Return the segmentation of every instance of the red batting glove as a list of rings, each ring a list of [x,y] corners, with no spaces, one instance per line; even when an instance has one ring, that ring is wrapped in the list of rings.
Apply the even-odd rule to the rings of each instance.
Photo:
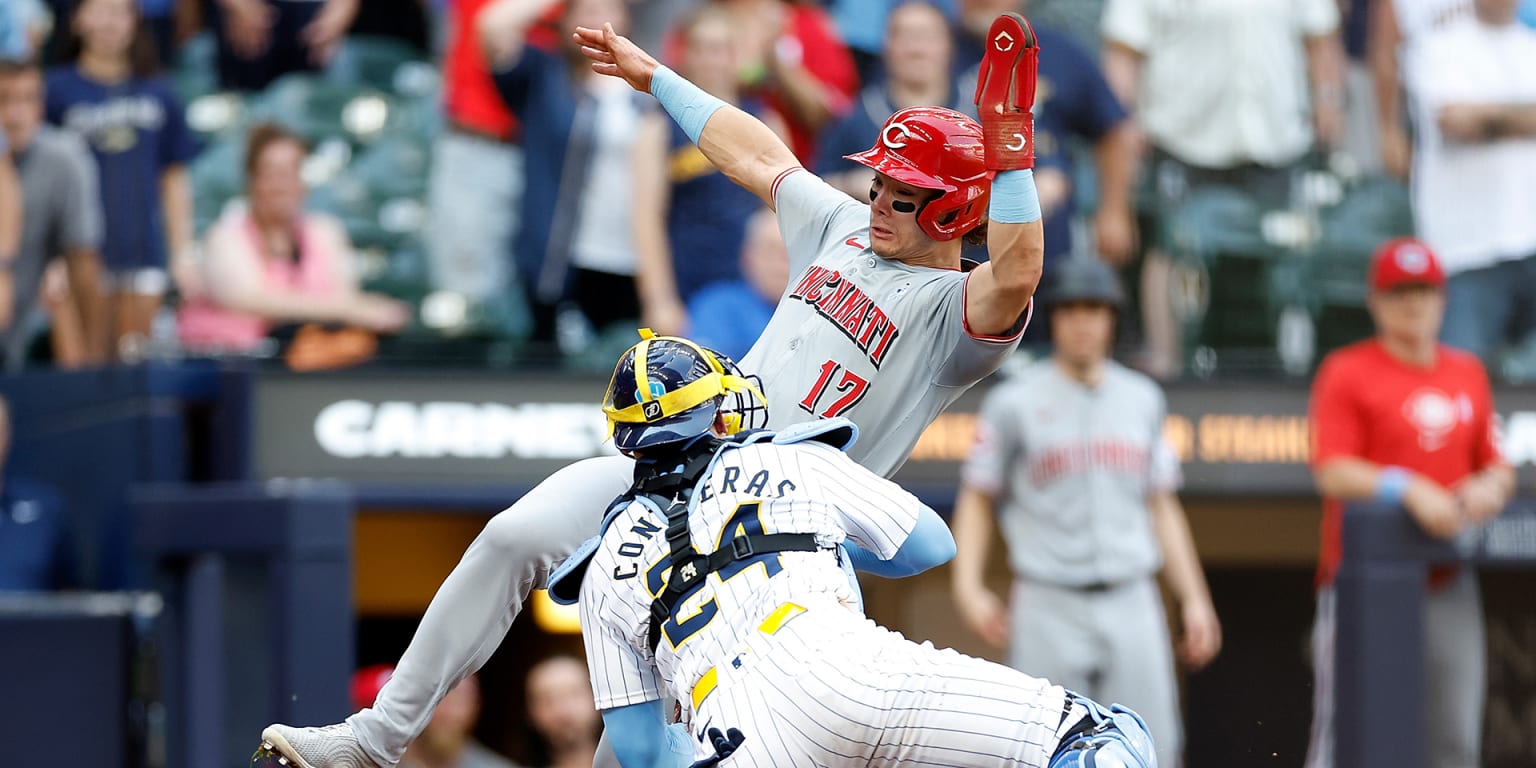
[[[1032,168],[1034,164],[1033,118],[1031,112],[1035,95],[1039,48],[1034,32],[1022,15],[1010,12],[999,16],[990,27],[986,41],[984,57],[980,66],[974,103],[983,129],[986,167],[991,172]]]

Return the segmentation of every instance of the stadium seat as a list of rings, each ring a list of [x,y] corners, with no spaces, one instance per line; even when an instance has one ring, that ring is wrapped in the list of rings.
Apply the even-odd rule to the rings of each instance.
[[[222,212],[228,201],[244,194],[244,173],[243,169],[244,137],[240,135],[232,135],[218,140],[204,149],[191,163],[188,174],[193,193],[195,230],[200,236]]]
[[[405,94],[420,86],[415,69],[405,65],[424,62],[423,53],[403,42],[392,38],[361,35],[348,36],[326,70],[326,78],[336,84],[356,89],[369,88],[392,94]]]
[[[362,150],[351,165],[350,172],[366,184],[375,196],[380,198],[399,197],[419,197],[425,194],[430,158],[429,147],[424,138],[404,133],[392,133],[377,140]]]

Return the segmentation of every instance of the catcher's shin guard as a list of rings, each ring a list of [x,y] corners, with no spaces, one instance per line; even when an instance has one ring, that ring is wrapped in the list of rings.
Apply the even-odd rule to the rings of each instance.
[[[1000,15],[990,27],[978,76],[974,100],[979,120],[983,127],[986,167],[991,172],[1032,168],[1034,164],[1034,144],[1032,108],[1035,96],[1039,49],[1035,33],[1021,14],[1011,12]]]

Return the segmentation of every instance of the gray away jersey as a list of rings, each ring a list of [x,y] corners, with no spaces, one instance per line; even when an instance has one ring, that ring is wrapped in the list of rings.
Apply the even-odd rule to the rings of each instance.
[[[1012,568],[1017,575],[1049,583],[1078,586],[1099,582],[1119,582],[1148,575],[1160,568],[1160,556],[1145,502],[1150,492],[1175,490],[1180,482],[1179,462],[1161,436],[1166,406],[1162,392],[1149,378],[1110,361],[1098,386],[1092,389],[1068,377],[1049,359],[1031,365],[987,394],[979,414],[977,442],[963,471],[964,482],[995,497],[1001,530],[1008,541]]]
[[[965,272],[911,266],[878,257],[869,247],[869,208],[800,168],[781,176],[774,189],[777,217],[790,258],[792,278],[768,326],[741,362],[743,369],[762,377],[773,428],[817,418],[841,416],[858,423],[862,436],[849,453],[858,463],[888,477],[902,465],[927,425],[970,386],[995,370],[1017,345],[1022,326],[1010,337],[972,336],[964,323]]]
[[[687,705],[694,682],[751,634],[767,615],[787,600],[809,605],[829,600],[851,605],[855,598],[846,572],[840,567],[836,548],[846,537],[883,560],[894,556],[915,525],[923,504],[908,492],[852,462],[841,450],[813,441],[783,445],[762,442],[723,451],[713,464],[689,511],[689,529],[694,549],[705,554],[729,545],[734,536],[762,533],[814,533],[823,551],[764,554],[711,574],[663,625],[660,646],[654,657],[648,645],[650,606],[670,571],[665,514],[645,501],[634,501],[609,524],[580,587],[581,619],[597,708],[604,710],[661,698],[664,680],[671,696]]]

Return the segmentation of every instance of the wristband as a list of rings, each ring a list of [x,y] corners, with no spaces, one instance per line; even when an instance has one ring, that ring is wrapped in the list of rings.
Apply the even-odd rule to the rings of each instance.
[[[1043,217],[1032,171],[1028,169],[999,171],[992,183],[988,214],[989,220],[1001,223],[1024,223],[1036,221]]]
[[[652,75],[651,93],[696,145],[705,125],[714,112],[728,104],[708,93],[664,65],[658,67]]]
[[[1412,479],[1412,474],[1405,468],[1398,466],[1388,466],[1383,468],[1377,473],[1375,489],[1375,500],[1394,505],[1400,504]]]

